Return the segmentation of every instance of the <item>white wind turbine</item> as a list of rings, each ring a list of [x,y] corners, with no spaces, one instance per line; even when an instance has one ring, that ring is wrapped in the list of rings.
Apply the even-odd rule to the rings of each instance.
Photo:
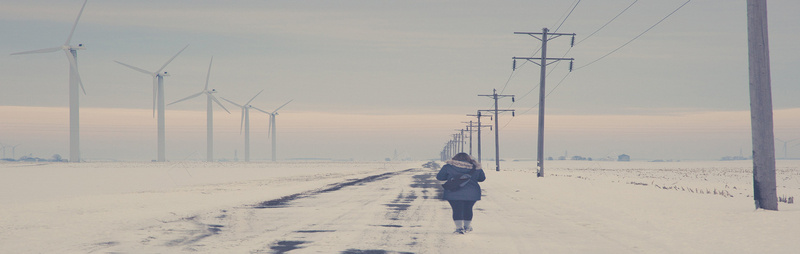
[[[12,152],[12,160],[17,160],[15,156],[15,148],[21,144],[19,144],[11,146]]]
[[[86,94],[78,71],[77,60],[77,50],[85,49],[81,43],[76,46],[69,45],[76,27],[88,0],[85,0],[73,25],[70,33],[65,43],[61,47],[48,48],[30,51],[21,52],[10,54],[12,55],[42,53],[46,53],[55,52],[62,49],[66,54],[69,63],[70,69],[69,87],[70,117],[70,162],[80,162],[81,158],[80,154],[79,107],[79,88]]]
[[[157,102],[158,117],[157,121],[158,135],[158,162],[162,162],[166,161],[165,154],[165,115],[164,90],[163,77],[170,75],[166,72],[162,72],[165,67],[178,56],[182,52],[190,45],[187,45],[171,58],[155,72],[150,72],[140,68],[136,67],[117,61],[115,62],[135,70],[153,76],[153,102],[154,118],[156,115],[156,104]]]
[[[257,110],[267,114],[270,115],[270,124],[268,134],[270,136],[272,143],[272,162],[276,161],[276,116],[279,114],[276,112],[294,100],[292,99],[286,103],[276,109],[272,112],[271,113],[254,107],[253,108]]]
[[[179,102],[197,97],[203,94],[206,94],[207,100],[207,162],[213,162],[213,116],[212,101],[216,103],[226,111],[230,114],[230,113],[216,98],[213,94],[217,92],[213,89],[208,91],[208,87],[209,81],[211,68],[213,61],[213,56],[209,65],[205,87],[201,92],[191,95],[187,97],[168,104],[171,105]]]
[[[240,105],[223,97],[219,97],[224,100],[242,109],[242,116],[240,126],[240,133],[244,127],[244,132],[245,138],[244,136],[245,146],[245,162],[250,162],[250,155],[249,120],[249,109],[253,107],[249,104],[264,90],[262,90],[250,99],[246,104]]]

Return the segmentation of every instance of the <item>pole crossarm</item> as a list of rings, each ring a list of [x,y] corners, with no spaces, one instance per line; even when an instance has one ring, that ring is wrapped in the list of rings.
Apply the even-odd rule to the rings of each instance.
[[[514,32],[514,34],[525,34],[537,39],[543,42],[542,38],[535,36],[538,35],[542,35],[542,37],[546,38],[545,41],[549,41],[553,39],[557,38],[561,36],[572,36],[571,43],[571,47],[575,45],[575,38],[576,34],[574,33],[543,33],[523,32]],[[545,28],[545,32],[550,30]]]
[[[512,97],[513,99],[514,95],[504,95],[498,94],[494,94],[492,95],[477,95],[480,96],[490,97],[494,97],[496,96],[498,98]]]
[[[525,60],[527,61],[535,64],[541,66],[541,64],[534,61],[532,60],[542,60],[542,58],[526,57],[511,57],[514,62],[512,70],[516,70],[516,60]],[[545,64],[547,66],[556,62],[564,60],[565,61],[571,61],[570,66],[570,71],[572,71],[572,61],[574,61],[574,58],[546,58],[545,61],[552,61]]]
[[[556,38],[560,36],[576,36],[576,34],[574,33],[547,33],[548,36],[553,35],[553,37],[548,37],[548,41],[549,40]],[[542,39],[534,35],[541,35],[544,33],[538,32],[514,32],[514,34],[524,34],[529,35],[540,40]]]
[[[501,109],[495,110],[491,109],[493,110],[479,110],[477,111],[486,112],[496,112],[494,111],[503,112],[507,112],[509,111],[513,113],[516,110],[512,109]]]

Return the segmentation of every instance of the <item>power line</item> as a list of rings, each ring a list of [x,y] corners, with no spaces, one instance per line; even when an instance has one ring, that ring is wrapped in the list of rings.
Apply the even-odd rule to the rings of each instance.
[[[554,33],[558,31],[560,28],[566,21],[581,1],[582,0],[577,0],[574,4],[565,15],[562,15],[564,18],[555,30]],[[513,72],[509,75],[509,77],[504,86],[501,90],[502,94],[505,90],[510,81],[514,74],[515,69],[511,71]],[[532,57],[541,50],[541,47],[531,54],[531,58]],[[526,61],[516,68],[514,69],[520,68],[528,62]],[[561,19],[560,17],[559,20]]]
[[[575,44],[576,46],[578,45],[604,28],[620,16],[634,5],[639,0],[635,0],[615,16],[593,32],[592,33]],[[503,88],[501,91],[504,91],[511,79],[514,73],[512,69],[512,75],[510,75]],[[522,100],[529,94],[537,88],[538,86],[530,90],[519,98]],[[562,57],[565,57],[570,51],[572,48],[571,46],[564,54]],[[572,12],[580,1],[578,1],[573,7],[569,14],[573,13]],[[554,68],[548,73],[547,77],[556,69]],[[523,62],[519,67],[521,67],[528,62]],[[560,62],[555,64],[556,66],[561,63]],[[541,48],[538,49],[541,50]],[[560,24],[559,27],[560,29]]]
[[[579,70],[605,58],[606,57],[614,53],[622,48],[626,46],[643,35],[662,22],[675,13],[691,1],[692,0],[689,0],[683,4],[650,27],[632,39],[617,48],[597,59],[592,61],[585,65],[575,68],[575,70]]]
[[[607,22],[602,26],[587,36],[575,44],[578,45],[582,42],[591,37],[598,32],[604,28],[620,16],[634,5],[639,0],[634,0],[634,1],[619,13],[617,15]]]
[[[602,57],[580,67],[575,68],[574,70],[578,70],[600,60],[617,51],[643,35],[643,34],[647,32],[665,20],[670,16],[679,10],[684,6],[692,0],[689,0],[683,4],[646,30],[629,41],[616,49],[608,53]],[[601,30],[620,16],[634,5],[639,0],[635,0],[629,5],[614,17],[592,33],[588,36],[576,43],[577,45],[584,41],[595,34]],[[546,97],[553,93],[557,87],[561,85],[565,79],[569,76],[570,73],[567,73],[558,83],[554,88],[549,91]],[[536,89],[535,88],[520,96],[520,100],[524,100],[526,96]],[[538,103],[532,107],[525,111],[521,113],[522,116],[534,108],[538,107]],[[569,53],[572,48],[569,48],[564,55],[565,56]],[[548,76],[556,69],[554,68],[546,75]],[[559,63],[556,63],[556,67]],[[504,127],[508,125],[507,123]]]
[[[610,52],[597,59],[592,61],[585,65],[573,69],[578,70],[588,66],[612,54],[626,46],[646,33],[653,28],[658,25],[689,3],[692,0],[688,0],[663,18],[641,33],[624,44]],[[586,40],[604,28],[632,7],[639,0],[634,0],[634,1],[602,26],[583,39],[574,44],[577,45]],[[559,83],[544,96],[547,97],[551,94],[561,85],[571,72],[569,72],[558,82]],[[520,97],[520,100],[524,100],[524,98],[535,90],[538,86],[538,85]],[[522,116],[531,110],[538,107],[540,103],[536,103],[535,105],[521,113]],[[578,0],[566,16],[569,17],[574,9],[579,4],[580,0]],[[514,73],[513,70],[503,89],[504,90],[510,81]],[[504,128],[508,126],[513,119],[512,117],[503,127]],[[555,68],[554,68],[549,71],[546,76],[549,76]],[[569,48],[564,55],[565,56],[569,53],[572,48]],[[525,62],[516,68],[522,67],[526,62]],[[561,23],[562,24],[566,21],[566,17]],[[540,47],[536,52],[541,51]],[[560,63],[556,63],[557,66]]]
[[[554,88],[549,91],[545,96],[546,97],[547,97],[555,91],[564,81],[571,73],[572,72],[568,72],[554,87]],[[539,103],[537,103],[531,107],[520,114],[520,115],[524,115],[525,114],[531,110],[538,107]],[[503,126],[505,128],[510,122],[510,121]]]
[[[554,31],[554,33],[556,33],[569,17],[578,5],[579,4],[581,0],[577,0],[577,1],[566,16]]]

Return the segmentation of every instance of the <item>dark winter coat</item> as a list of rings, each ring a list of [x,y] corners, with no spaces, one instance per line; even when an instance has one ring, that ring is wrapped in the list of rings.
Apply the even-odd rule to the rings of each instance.
[[[478,182],[483,182],[486,178],[484,171],[480,168],[480,164],[477,164],[476,171],[470,175],[471,179],[464,186],[459,189],[454,191],[444,190],[443,198],[446,200],[459,200],[476,201],[481,199],[481,188]],[[472,164],[468,162],[450,160],[441,168],[437,175],[437,180],[444,181],[454,177],[459,177],[470,172],[472,168]]]

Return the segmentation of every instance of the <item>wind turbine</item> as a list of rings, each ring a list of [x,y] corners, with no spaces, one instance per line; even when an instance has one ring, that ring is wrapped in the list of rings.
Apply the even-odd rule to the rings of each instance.
[[[253,107],[249,104],[264,90],[261,90],[246,103],[242,105],[240,105],[223,97],[219,97],[224,100],[242,109],[242,116],[240,126],[240,133],[243,125],[244,130],[245,138],[244,136],[245,144],[245,162],[250,162],[250,150],[249,127],[249,109]]]
[[[10,146],[12,150],[12,155],[11,159],[14,160],[18,160],[15,157],[15,148],[21,144],[17,144],[17,145]]]
[[[272,143],[272,162],[276,161],[276,117],[278,114],[277,112],[283,107],[290,103],[293,99],[286,103],[276,109],[272,112],[271,113],[254,107],[253,108],[257,110],[267,114],[270,115],[270,124],[268,134],[270,136]]]
[[[207,162],[213,162],[213,116],[212,101],[216,103],[226,111],[230,114],[230,113],[216,98],[212,93],[216,93],[215,89],[208,90],[208,86],[210,75],[211,68],[213,61],[213,56],[209,65],[205,87],[201,92],[191,95],[187,97],[168,104],[171,105],[179,102],[197,97],[203,94],[206,94],[207,100]]]
[[[165,154],[165,120],[164,115],[165,111],[164,96],[164,90],[163,77],[170,75],[166,72],[162,72],[164,68],[190,45],[187,45],[171,58],[155,72],[150,72],[140,68],[136,67],[118,61],[114,61],[131,69],[153,76],[153,111],[154,117],[156,117],[156,103],[157,101],[158,119],[157,117],[158,139],[158,162],[162,162],[166,161]]]
[[[776,138],[775,138],[777,141],[782,142],[784,143],[783,148],[784,152],[784,156],[783,159],[787,159],[787,144],[799,139],[800,139],[800,138],[798,138],[786,141]]]
[[[79,88],[86,94],[78,71],[77,60],[77,50],[81,50],[85,49],[81,43],[76,46],[70,45],[71,40],[78,22],[80,18],[88,0],[85,0],[73,25],[70,33],[66,41],[62,46],[15,53],[10,55],[41,53],[46,53],[55,52],[62,49],[66,54],[70,68],[69,88],[70,116],[70,162],[80,162],[79,113]]]

